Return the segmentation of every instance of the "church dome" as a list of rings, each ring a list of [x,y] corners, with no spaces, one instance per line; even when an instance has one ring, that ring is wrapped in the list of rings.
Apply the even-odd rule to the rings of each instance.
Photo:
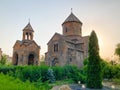
[[[81,24],[83,23],[71,12],[71,13],[63,23],[63,24],[69,22],[77,22]]]

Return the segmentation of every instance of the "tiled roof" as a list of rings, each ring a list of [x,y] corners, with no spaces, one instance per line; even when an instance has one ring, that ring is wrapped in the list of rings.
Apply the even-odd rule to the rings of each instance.
[[[82,23],[71,11],[71,13],[63,23],[63,24],[67,22],[77,22],[82,24]]]

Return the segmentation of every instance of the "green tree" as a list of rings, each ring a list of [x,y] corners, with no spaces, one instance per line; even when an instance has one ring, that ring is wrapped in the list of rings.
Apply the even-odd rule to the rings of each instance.
[[[102,77],[101,64],[100,65],[101,60],[99,54],[99,48],[98,39],[96,34],[95,31],[92,31],[92,32],[89,38],[89,56],[88,61],[87,76],[87,87],[90,88],[94,89],[98,89],[102,88]]]
[[[0,64],[5,65],[7,60],[7,59],[6,55],[2,55],[0,62]]]
[[[47,79],[48,79],[50,83],[54,83],[55,81],[55,77],[53,73],[53,69],[49,68],[47,72]]]
[[[115,50],[115,54],[119,56],[119,60],[120,58],[120,43],[118,43],[116,49]]]

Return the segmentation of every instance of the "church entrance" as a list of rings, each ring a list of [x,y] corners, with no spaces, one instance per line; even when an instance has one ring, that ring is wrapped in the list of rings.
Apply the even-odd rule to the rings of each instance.
[[[57,66],[58,64],[58,58],[54,58],[52,62],[52,66]]]
[[[34,63],[34,55],[32,54],[30,54],[28,58],[28,65],[33,65]]]
[[[14,65],[18,65],[18,54],[16,53],[14,53],[14,62],[13,60]]]

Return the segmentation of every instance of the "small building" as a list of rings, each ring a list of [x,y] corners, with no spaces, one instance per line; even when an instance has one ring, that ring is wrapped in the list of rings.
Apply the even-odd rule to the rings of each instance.
[[[57,66],[55,65],[63,66],[67,64],[74,65],[78,65],[76,66],[81,67],[83,66],[83,62],[84,58],[88,57],[88,48],[89,36],[82,36],[82,23],[71,11],[71,13],[63,23],[62,26],[62,34],[57,33],[56,32],[47,44],[48,46],[48,50],[45,54],[45,63],[50,66]]]
[[[39,62],[40,51],[40,47],[33,39],[33,35],[34,31],[30,23],[30,21],[23,30],[23,36],[22,41],[18,40],[16,42],[13,47],[13,54],[12,61],[13,65],[39,65],[40,61]]]

